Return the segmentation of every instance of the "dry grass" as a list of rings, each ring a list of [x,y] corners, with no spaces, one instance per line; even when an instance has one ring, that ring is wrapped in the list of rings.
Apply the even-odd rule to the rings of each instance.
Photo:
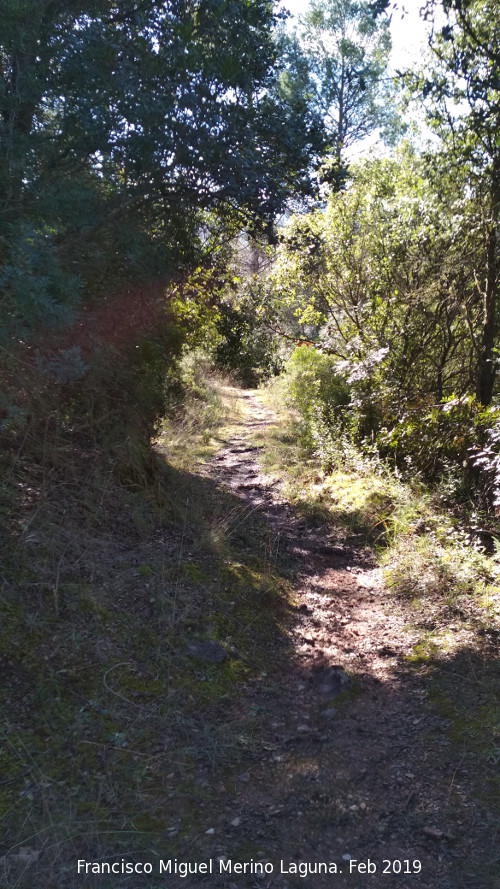
[[[186,395],[185,399],[164,423],[156,443],[158,449],[179,467],[186,469],[196,469],[199,465],[209,461],[224,439],[230,435],[241,414],[240,403],[237,396],[238,391],[230,377],[212,369],[203,354],[195,352],[188,355],[183,362],[181,373]]]
[[[211,826],[217,774],[236,770],[249,741],[238,704],[242,686],[255,671],[270,669],[281,634],[279,605],[286,587],[261,556],[263,530],[234,497],[190,470],[200,460],[203,437],[209,434],[208,448],[216,448],[218,436],[229,433],[223,422],[237,423],[231,391],[223,380],[211,378],[205,382],[214,411],[199,422],[198,402],[173,426],[178,446],[157,453],[142,484],[123,484],[110,457],[86,447],[83,439],[65,436],[47,426],[46,438],[4,438],[1,518],[3,538],[0,607],[0,663],[3,671],[0,806],[1,823],[0,882],[5,889],[72,889],[82,883],[75,870],[76,859],[174,857]],[[221,665],[199,660],[188,652],[189,641],[211,639],[223,645],[229,657]],[[238,535],[243,526],[246,536],[244,549],[238,549]],[[86,885],[102,886],[102,878],[88,877]],[[141,885],[153,889],[154,880],[145,878]],[[114,878],[116,889],[131,883]]]

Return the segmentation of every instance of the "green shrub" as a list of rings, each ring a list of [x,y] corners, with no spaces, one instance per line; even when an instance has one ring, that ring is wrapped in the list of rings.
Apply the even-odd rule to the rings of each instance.
[[[332,461],[339,445],[339,437],[346,433],[350,420],[349,414],[350,392],[347,383],[337,372],[335,359],[313,347],[304,344],[297,347],[289,358],[284,377],[287,402],[298,412],[301,422],[301,433],[304,444],[318,453],[324,463]]]
[[[397,418],[392,417],[386,425],[380,429],[376,437],[376,443],[381,453],[399,466],[421,474],[426,481],[433,483],[441,479],[453,477],[459,486],[479,485],[488,487],[488,472],[475,466],[474,455],[480,451],[487,435],[487,431],[494,423],[497,412],[491,408],[486,410],[471,396],[462,398],[452,397],[436,405],[430,397],[417,399],[407,405]]]
[[[255,386],[264,380],[278,373],[281,368],[281,363],[278,353],[278,348],[274,332],[261,321],[251,300],[247,299],[239,304],[223,303],[218,307],[219,314],[215,326],[220,339],[214,351],[214,360],[217,367],[232,372],[244,386]]]

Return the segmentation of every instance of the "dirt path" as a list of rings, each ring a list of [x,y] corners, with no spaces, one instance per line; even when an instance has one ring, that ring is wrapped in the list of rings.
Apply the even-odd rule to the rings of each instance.
[[[333,539],[330,532],[299,517],[259,468],[259,448],[252,443],[252,435],[276,419],[252,391],[240,394],[246,415],[240,431],[214,459],[209,473],[264,517],[269,529],[269,552],[290,571],[295,589],[287,645],[277,654],[274,674],[260,676],[246,686],[240,712],[258,712],[266,729],[235,785],[220,788],[228,815],[209,852],[233,863],[213,885],[282,887],[393,887],[399,889],[451,889],[460,886],[481,889],[499,886],[486,858],[494,857],[495,829],[472,796],[468,773],[447,738],[446,723],[429,705],[426,676],[409,670],[403,656],[411,650],[412,635],[404,628],[409,616],[386,593],[372,555],[354,539]],[[246,874],[234,870],[234,862],[246,863]],[[267,873],[256,873],[266,861]]]

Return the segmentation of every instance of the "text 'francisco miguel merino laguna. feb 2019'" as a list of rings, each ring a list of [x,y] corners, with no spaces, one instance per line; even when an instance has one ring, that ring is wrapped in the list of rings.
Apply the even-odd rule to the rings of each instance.
[[[384,860],[379,863],[367,858],[364,862],[347,855],[341,865],[334,862],[317,861],[313,862],[279,860],[279,865],[268,861],[236,861],[224,856],[202,862],[180,861],[176,859],[160,860],[154,862],[144,861],[132,862],[122,859],[111,862],[78,860],[77,867],[78,874],[110,875],[115,874],[153,874],[176,875],[182,879],[190,875],[225,874],[250,874],[261,875],[278,873],[283,874],[293,874],[304,878],[312,874],[332,874],[353,873],[373,874],[379,872],[384,873],[419,874],[422,867],[420,860]]]

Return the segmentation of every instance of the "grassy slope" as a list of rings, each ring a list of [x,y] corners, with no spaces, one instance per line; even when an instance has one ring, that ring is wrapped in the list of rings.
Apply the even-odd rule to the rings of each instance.
[[[5,463],[3,512],[4,538],[0,608],[0,659],[2,670],[0,781],[0,818],[2,826],[0,885],[7,887],[71,887],[82,884],[74,873],[77,858],[101,859],[124,854],[173,857],[181,853],[186,837],[210,829],[217,776],[222,769],[231,775],[253,738],[237,703],[244,681],[270,666],[283,636],[281,625],[286,585],[267,562],[258,520],[244,516],[241,502],[192,470],[197,461],[208,458],[228,434],[236,418],[229,390],[214,381],[205,395],[166,432],[157,452],[155,472],[147,492],[118,484],[105,465],[92,465],[83,453],[42,465],[27,454],[11,453]],[[189,642],[211,639],[223,644],[229,656],[222,666],[199,659],[188,652]],[[106,886],[106,878],[96,877],[95,885]],[[112,877],[113,889],[121,887],[120,878]]]

